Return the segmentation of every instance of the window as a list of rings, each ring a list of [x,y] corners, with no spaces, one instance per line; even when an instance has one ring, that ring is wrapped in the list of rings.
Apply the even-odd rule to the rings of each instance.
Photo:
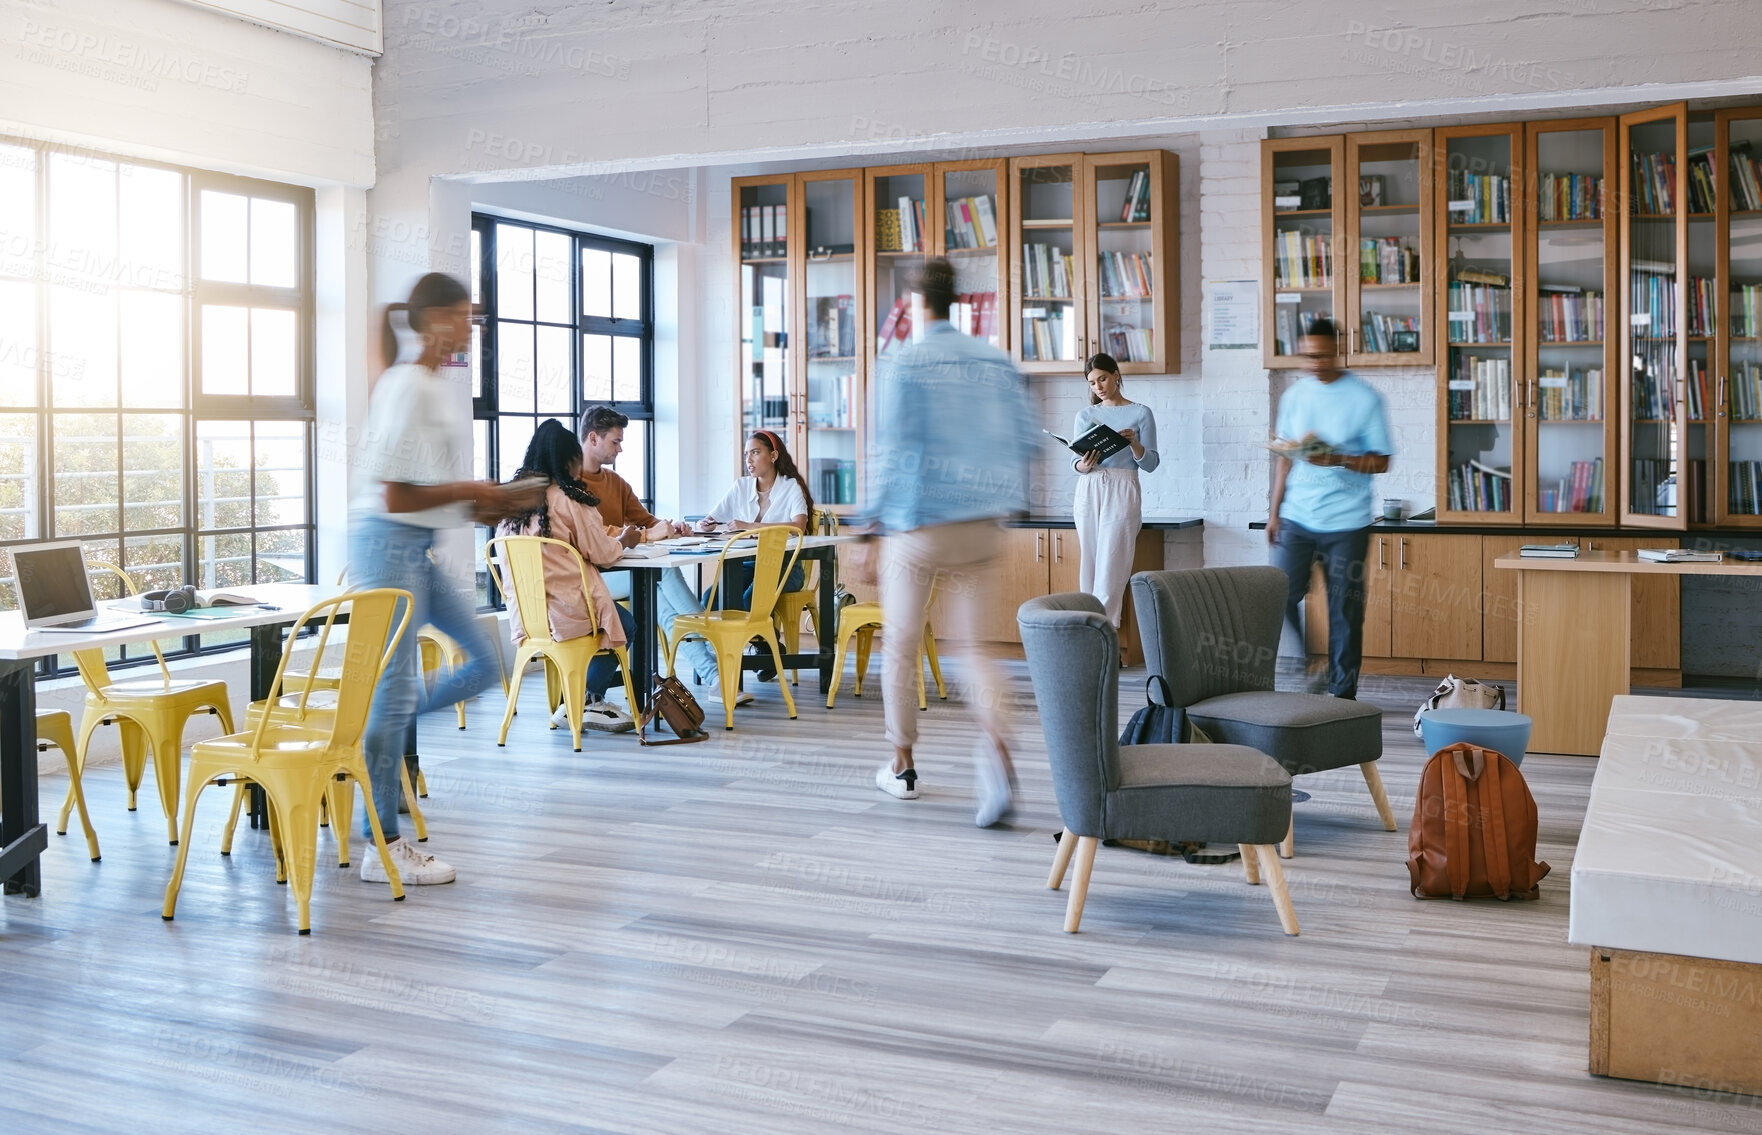
[[[144,588],[194,583],[203,588],[310,579],[313,564],[312,475],[312,193],[296,187],[0,139],[0,546],[53,538],[81,538],[91,558],[121,565]],[[186,651],[225,645],[224,635],[186,637]],[[152,656],[144,645],[109,652],[117,660]],[[10,579],[0,591],[0,609],[17,605]],[[103,595],[118,586],[100,572],[93,584]]]
[[[479,306],[472,362],[476,475],[505,480],[513,475],[539,422],[554,417],[574,427],[586,406],[608,403],[629,418],[623,453],[615,467],[649,508],[653,509],[652,247],[477,214],[473,221],[471,253],[473,301]],[[488,602],[487,583],[479,572],[480,600]]]

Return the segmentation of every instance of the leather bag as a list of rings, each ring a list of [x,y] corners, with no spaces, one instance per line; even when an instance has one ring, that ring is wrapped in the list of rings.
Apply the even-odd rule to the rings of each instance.
[[[640,716],[638,732],[639,742],[643,745],[655,746],[697,742],[707,740],[709,734],[702,729],[705,718],[704,711],[686,686],[675,677],[657,675],[650,699],[649,709]],[[657,723],[664,726],[676,735],[670,740],[649,740],[646,735],[647,727]]]
[[[1423,737],[1420,718],[1428,710],[1451,708],[1495,709],[1503,711],[1506,707],[1504,687],[1469,679],[1458,678],[1450,673],[1414,714],[1413,729],[1415,737]]]
[[[1409,841],[1410,888],[1415,897],[1538,899],[1539,881],[1549,873],[1550,865],[1535,860],[1538,820],[1535,802],[1518,768],[1499,752],[1460,742],[1440,750],[1425,764],[1417,794]]]

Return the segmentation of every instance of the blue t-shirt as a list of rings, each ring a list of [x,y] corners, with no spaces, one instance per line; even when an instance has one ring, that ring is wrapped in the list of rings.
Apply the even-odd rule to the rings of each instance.
[[[1384,400],[1374,388],[1353,374],[1347,372],[1326,385],[1314,376],[1306,376],[1286,391],[1279,404],[1275,429],[1278,437],[1295,440],[1312,433],[1345,454],[1392,454]],[[1289,472],[1279,517],[1315,532],[1344,532],[1365,527],[1373,522],[1372,476],[1342,467],[1326,467],[1295,460]]]

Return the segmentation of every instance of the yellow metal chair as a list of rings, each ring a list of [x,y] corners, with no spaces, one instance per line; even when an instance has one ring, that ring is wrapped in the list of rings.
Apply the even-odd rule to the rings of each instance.
[[[98,840],[88,814],[81,779],[81,762],[73,731],[71,715],[63,710],[39,710],[36,714],[37,749],[44,752],[52,745],[60,749],[67,763],[70,779],[69,795],[78,809],[91,860],[97,863],[101,858]],[[57,827],[57,834],[66,835],[67,813],[64,809]]]
[[[491,539],[485,546],[485,556],[498,589],[517,612],[526,637],[517,648],[507,706],[498,739],[498,746],[505,745],[525,668],[535,657],[544,659],[548,680],[553,670],[557,673],[575,752],[580,752],[588,667],[597,655],[608,654],[617,660],[629,706],[634,711],[637,705],[626,647],[602,645],[589,587],[586,561],[574,546],[562,540],[535,536],[508,536]],[[544,568],[544,552],[553,547],[567,554],[577,567],[586,611],[595,625],[587,635],[560,641],[552,638],[549,617],[549,594]]]
[[[816,560],[809,564],[804,576],[804,585],[801,589],[784,591],[777,600],[777,617],[785,652],[791,654],[800,654],[801,622],[804,613],[810,621],[817,645],[825,642],[818,604],[819,574],[824,568],[823,562]],[[815,508],[809,527],[810,532],[837,536],[839,519],[834,514]],[[799,684],[799,672],[791,667],[791,684]]]
[[[371,799],[371,785],[362,745],[369,709],[379,677],[408,626],[413,597],[405,590],[379,589],[346,593],[313,606],[295,623],[268,699],[279,709],[259,717],[256,729],[193,745],[179,850],[162,909],[162,918],[172,920],[187,859],[196,803],[206,785],[246,779],[259,785],[266,794],[272,841],[278,861],[278,879],[285,879],[294,890],[299,934],[310,933],[310,897],[315,868],[319,809],[340,776],[352,797],[352,780]],[[292,707],[280,708],[292,645],[301,630],[321,621],[318,655],[311,672],[321,669],[331,631],[346,606],[349,620],[340,680],[331,710],[320,715],[306,708],[316,686],[310,672]],[[369,824],[395,900],[404,897],[400,876],[389,855],[375,810],[368,806]],[[338,838],[348,838],[345,826]]]
[[[204,712],[219,716],[223,734],[233,732],[233,720],[225,681],[174,680],[156,643],[152,644],[161,674],[156,678],[112,681],[100,647],[74,652],[75,663],[88,690],[77,742],[77,761],[82,772],[91,736],[101,724],[118,724],[130,811],[136,810],[136,793],[149,751],[152,755],[158,790],[167,820],[169,841],[178,844],[177,814],[183,728],[191,716]],[[117,566],[93,560],[87,566],[116,574],[130,596],[140,593],[133,580]],[[57,821],[63,831],[76,801],[72,784]]]
[[[776,605],[784,583],[799,557],[802,545],[799,531],[789,526],[769,526],[739,532],[729,540],[718,560],[716,573],[704,611],[698,614],[683,614],[676,616],[666,643],[665,661],[668,674],[672,672],[678,646],[687,636],[706,640],[716,652],[726,728],[731,730],[742,656],[746,644],[757,637],[769,645],[790,719],[797,717],[789,683],[781,680],[783,664],[775,623]],[[714,610],[728,560],[741,558],[746,545],[754,545],[750,610]]]
[[[836,695],[841,685],[845,662],[852,637],[856,640],[857,652],[854,696],[861,696],[862,685],[868,671],[874,633],[883,623],[882,606],[877,602],[851,604],[841,609],[832,683],[827,696],[827,709],[834,708]],[[927,710],[926,686],[922,669],[927,661],[941,701],[947,699],[947,692],[941,669],[935,638],[927,615],[917,667],[918,702],[920,710]],[[932,584],[929,599],[933,601],[939,577]]]

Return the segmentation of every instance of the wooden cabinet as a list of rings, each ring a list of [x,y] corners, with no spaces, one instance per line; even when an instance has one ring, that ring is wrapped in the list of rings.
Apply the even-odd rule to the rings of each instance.
[[[1345,227],[1340,214],[1344,156],[1343,136],[1267,139],[1261,143],[1261,206],[1263,229],[1263,271],[1272,286],[1263,288],[1263,365],[1273,369],[1305,366],[1298,342],[1310,323],[1320,317],[1334,318],[1344,309],[1340,283],[1344,266],[1352,264],[1339,239]]]
[[[1016,611],[1028,598],[1079,591],[1080,551],[1075,530],[1067,528],[1007,528],[1003,564],[992,583],[978,599],[977,635],[982,641],[1020,643]],[[1163,531],[1142,530],[1134,551],[1133,572],[1163,569]],[[1133,664],[1142,661],[1134,611],[1128,593],[1122,617],[1121,639]],[[932,621],[939,631],[946,622],[952,634],[942,590],[932,608]],[[941,615],[944,623],[934,622]]]
[[[1632,667],[1637,670],[1657,669],[1676,670],[1680,668],[1680,575],[1635,574],[1631,578],[1631,603]],[[1598,536],[1581,538],[1578,542],[1586,551],[1636,551],[1642,548],[1677,547],[1680,539],[1659,536],[1614,538]]]
[[[1715,210],[1716,300],[1730,307],[1719,311],[1716,345],[1712,468],[1715,476],[1711,487],[1714,522],[1722,526],[1750,529],[1762,528],[1762,160],[1762,106],[1722,110],[1715,112],[1716,150],[1714,158],[1716,206]]]
[[[1480,657],[1483,661],[1516,664],[1518,626],[1523,617],[1518,598],[1518,573],[1494,567],[1494,561],[1501,556],[1516,553],[1523,543],[1559,543],[1572,541],[1554,537],[1538,538],[1514,534],[1478,537],[1481,546],[1482,580],[1480,612],[1482,641]]]
[[[1477,659],[1482,637],[1478,609],[1481,596],[1481,558],[1477,542],[1446,535],[1393,535],[1395,566],[1391,579],[1391,656],[1445,659]]]
[[[1179,168],[1177,155],[1161,150],[1086,155],[1084,164],[1085,214],[1091,221],[1088,236],[1090,266],[1086,294],[1087,353],[1108,352],[1118,361],[1122,373],[1176,374],[1180,372],[1179,207]]]

